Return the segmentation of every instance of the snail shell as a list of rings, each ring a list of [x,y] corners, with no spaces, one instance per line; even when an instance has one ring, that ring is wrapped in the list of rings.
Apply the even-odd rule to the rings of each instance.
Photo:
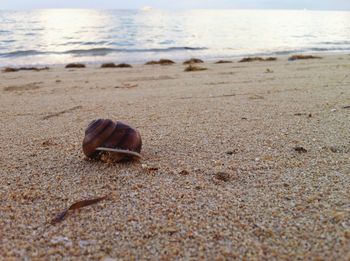
[[[83,142],[83,151],[86,156],[90,158],[99,158],[102,151],[106,151],[115,154],[117,157],[118,161],[128,160],[141,157],[140,152],[141,152],[142,142],[140,133],[135,129],[130,126],[121,122],[115,122],[111,120],[107,119],[97,119],[90,123],[85,131],[85,136]]]

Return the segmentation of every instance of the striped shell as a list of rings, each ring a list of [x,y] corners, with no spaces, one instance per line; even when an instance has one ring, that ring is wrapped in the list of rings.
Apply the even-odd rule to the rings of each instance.
[[[115,122],[111,120],[107,119],[97,119],[90,123],[85,131],[85,136],[83,142],[83,151],[86,156],[90,158],[99,158],[101,151],[107,151],[113,153],[118,154],[119,158],[118,162],[119,161],[124,160],[129,160],[136,157],[141,157],[140,152],[141,152],[142,142],[141,137],[139,132],[133,128],[121,122]]]

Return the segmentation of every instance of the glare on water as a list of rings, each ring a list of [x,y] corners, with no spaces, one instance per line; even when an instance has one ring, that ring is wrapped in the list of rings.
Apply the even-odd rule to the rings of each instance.
[[[261,10],[197,10],[172,12],[151,9],[136,11],[109,10],[59,9],[57,10],[8,11],[0,11],[0,65],[26,63],[62,63],[69,61],[85,61],[94,62],[106,60],[125,61],[142,61],[152,58],[166,58],[181,59],[193,56],[207,58],[230,57],[259,54],[275,54],[308,51],[350,51],[350,12],[305,11]]]

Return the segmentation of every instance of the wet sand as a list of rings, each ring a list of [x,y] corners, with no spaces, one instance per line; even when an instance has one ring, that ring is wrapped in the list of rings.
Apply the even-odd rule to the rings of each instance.
[[[115,260],[228,260],[236,259],[257,260],[350,260],[350,108],[350,55],[323,55],[323,59],[312,60],[288,61],[286,57],[279,57],[278,61],[217,64],[209,61],[199,65],[209,70],[184,72],[186,66],[178,64],[168,66],[152,65],[135,65],[131,68],[100,69],[96,66],[79,69],[52,68],[47,71],[24,71],[0,74],[0,167],[0,243],[1,260],[10,258],[40,260],[56,259]],[[136,127],[141,133],[143,141],[142,161],[123,164],[109,164],[85,159],[81,147],[85,127],[95,118],[109,118],[126,122]],[[59,224],[51,225],[50,221],[60,212],[77,200],[108,196],[107,200],[71,213]]]

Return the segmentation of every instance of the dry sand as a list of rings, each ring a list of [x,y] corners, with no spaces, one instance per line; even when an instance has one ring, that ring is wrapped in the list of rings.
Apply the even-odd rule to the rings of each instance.
[[[0,73],[0,167],[0,245],[1,261],[13,258],[25,260],[71,259],[88,260],[228,260],[236,259],[255,260],[350,260],[350,108],[343,108],[350,105],[350,55],[325,55],[322,60],[287,61],[287,57],[279,57],[278,62],[262,62],[219,64],[208,62],[199,65],[209,70],[196,72],[184,72],[185,65],[161,66],[135,66],[129,69],[101,69],[89,66],[84,69],[53,68],[48,71]],[[139,162],[124,164],[110,164],[85,160],[81,148],[85,128],[94,118],[109,118],[126,122],[138,128],[143,138],[143,159]],[[56,214],[76,201],[106,195],[110,199],[68,214],[67,220],[55,225],[48,224]],[[302,154],[294,150],[297,145],[308,151]]]

